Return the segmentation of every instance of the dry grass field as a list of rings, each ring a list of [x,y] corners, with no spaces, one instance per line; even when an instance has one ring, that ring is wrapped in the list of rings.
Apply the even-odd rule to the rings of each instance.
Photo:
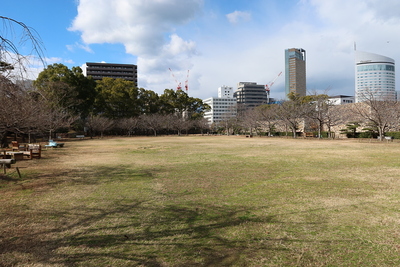
[[[0,177],[0,266],[400,266],[400,143],[393,143],[350,140],[318,140],[267,138],[246,138],[242,136],[175,136],[171,137],[140,137],[67,141],[64,148],[44,150],[42,159],[19,161],[22,179],[12,170]]]

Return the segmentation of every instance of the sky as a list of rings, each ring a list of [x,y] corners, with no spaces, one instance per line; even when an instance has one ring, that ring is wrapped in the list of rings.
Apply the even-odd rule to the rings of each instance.
[[[396,61],[400,59],[400,1],[394,0],[183,0],[3,0],[0,9],[0,16],[8,17],[24,23],[35,30],[41,39],[47,64],[61,63],[69,67],[81,66],[86,62],[99,62],[137,64],[138,68],[138,86],[162,94],[165,89],[176,89],[177,83],[188,81],[190,96],[203,99],[217,96],[218,87],[225,85],[236,89],[239,82],[255,82],[259,84],[267,84],[276,79],[271,89],[271,97],[282,100],[285,96],[284,50],[290,48],[301,48],[306,49],[307,92],[327,93],[331,95],[354,95],[354,49],[379,54],[392,58]],[[33,78],[43,69],[39,66],[31,71]],[[0,33],[3,37],[11,33],[2,26]],[[24,52],[24,43],[19,51]],[[284,73],[277,78],[280,72]]]

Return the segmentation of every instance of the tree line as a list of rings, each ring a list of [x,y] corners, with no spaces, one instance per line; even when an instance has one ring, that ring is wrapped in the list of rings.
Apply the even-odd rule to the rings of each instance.
[[[252,109],[247,109],[238,105],[237,116],[232,116],[229,114],[220,122],[212,125],[213,131],[226,134],[243,133],[260,135],[265,134],[269,136],[282,133],[290,135],[294,138],[307,132],[312,132],[315,137],[321,138],[324,132],[326,137],[334,138],[338,131],[333,129],[340,127],[339,132],[344,134],[348,137],[357,137],[361,132],[363,137],[377,137],[381,140],[390,132],[394,132],[399,131],[400,119],[400,103],[392,99],[386,99],[382,97],[377,89],[366,89],[363,96],[364,101],[360,103],[337,105],[330,100],[328,94],[319,94],[315,92],[303,97],[294,93],[290,93],[287,97],[288,99],[277,104],[272,104],[262,105]]]
[[[2,147],[7,145],[7,135],[26,137],[28,142],[35,141],[36,136],[47,136],[52,139],[57,132],[66,132],[72,129],[78,132],[84,132],[91,135],[109,133],[130,135],[135,134],[181,133],[190,130],[200,132],[204,130],[230,134],[235,133],[259,133],[263,131],[271,135],[282,129],[296,137],[301,126],[306,131],[315,131],[318,137],[322,137],[322,131],[326,130],[330,136],[333,132],[332,127],[347,123],[346,128],[342,129],[344,133],[355,135],[357,128],[362,126],[364,132],[369,132],[383,138],[388,131],[398,131],[400,110],[398,101],[382,99],[373,88],[365,90],[364,102],[351,105],[337,106],[330,102],[327,94],[313,94],[306,96],[300,96],[292,93],[288,95],[288,100],[278,104],[264,105],[251,109],[241,106],[234,112],[235,116],[228,116],[220,123],[209,126],[203,118],[204,112],[210,108],[201,99],[190,97],[184,92],[166,88],[163,94],[159,95],[153,91],[140,88],[133,82],[120,79],[104,78],[98,82],[89,77],[84,76],[80,67],[69,68],[62,64],[53,64],[45,67],[36,80],[31,84],[22,78],[32,56],[44,64],[42,44],[38,35],[34,30],[23,23],[9,18],[0,16],[5,32],[14,32],[13,24],[22,29],[20,39],[26,48],[30,45],[34,55],[27,56],[21,55],[15,42],[0,31],[0,138]]]
[[[69,68],[62,64],[57,63],[48,66],[39,74],[37,79],[31,85],[26,82],[14,82],[4,74],[5,69],[0,73],[1,91],[0,100],[3,104],[1,108],[0,136],[4,140],[9,133],[28,137],[48,134],[49,139],[54,138],[54,134],[73,129],[79,132],[85,132],[91,135],[102,134],[108,130],[112,130],[116,133],[125,133],[132,134],[134,130],[138,130],[142,133],[150,132],[155,135],[161,130],[173,131],[179,134],[183,131],[193,128],[200,130],[204,128],[203,114],[209,107],[198,98],[191,97],[185,92],[181,90],[165,89],[163,94],[159,95],[153,91],[142,88],[138,88],[134,82],[121,79],[106,78],[96,81],[91,77],[84,76],[81,67]]]

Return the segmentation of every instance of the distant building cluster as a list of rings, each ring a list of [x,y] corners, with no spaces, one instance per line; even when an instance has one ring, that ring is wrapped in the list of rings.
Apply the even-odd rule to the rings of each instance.
[[[330,97],[331,104],[340,105],[361,102],[372,98],[376,100],[397,100],[399,97],[395,89],[395,61],[391,58],[376,54],[359,51],[355,51],[355,96],[339,95]],[[227,120],[236,116],[238,106],[246,109],[256,107],[260,105],[267,104],[277,103],[274,99],[270,97],[270,91],[268,85],[262,85],[255,82],[239,82],[235,91],[233,87],[225,86],[218,87],[218,97],[213,97],[202,100],[211,107],[210,111],[206,112],[205,117],[210,124]],[[306,51],[301,48],[290,48],[285,50],[285,94],[294,93],[301,96],[305,96],[307,91],[306,80]],[[83,68],[84,75],[91,76],[96,80],[100,80],[104,77],[119,78],[135,82],[137,85],[137,66],[132,64],[94,63],[87,62]]]
[[[397,100],[399,97],[395,89],[395,61],[391,58],[376,54],[359,51],[355,51],[356,55],[355,65],[356,69],[355,74],[355,96],[342,95],[330,96],[329,100],[332,105],[342,105],[365,101],[366,99],[385,100]],[[233,117],[232,107],[235,105],[241,105],[247,108],[252,108],[264,104],[278,103],[270,96],[270,92],[262,85],[252,82],[238,82],[237,89],[233,94],[233,98],[230,98],[230,105],[221,104],[224,98],[219,94],[217,98],[209,98],[203,101],[211,106],[211,111],[207,112],[206,117],[210,124],[216,122],[224,120],[228,115]],[[301,96],[305,96],[307,91],[306,82],[306,51],[301,48],[291,48],[285,50],[285,94],[294,93]]]

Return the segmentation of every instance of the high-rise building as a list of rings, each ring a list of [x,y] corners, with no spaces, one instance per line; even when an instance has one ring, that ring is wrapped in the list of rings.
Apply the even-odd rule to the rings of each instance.
[[[306,51],[301,48],[292,48],[285,50],[285,94],[287,95],[292,92],[293,92],[302,96],[306,96]]]
[[[381,100],[396,100],[395,81],[395,61],[391,58],[376,54],[359,51],[355,51],[355,102],[362,102],[368,99]]]
[[[236,100],[233,96],[233,87],[223,86],[218,88],[218,98],[213,97],[209,98],[203,100],[203,103],[207,104],[212,108],[204,113],[204,118],[208,120],[209,124],[218,123],[227,120],[236,116],[237,112]]]
[[[252,82],[242,82],[238,83],[236,92],[234,93],[234,97],[236,97],[236,100],[238,104],[243,106],[246,108],[251,108],[264,104],[268,104],[269,99],[269,95],[266,90],[264,85],[260,85],[256,83]]]
[[[132,64],[126,64],[104,63],[92,63],[88,62],[82,67],[84,76],[92,76],[94,80],[100,80],[105,77],[114,78],[121,78],[126,80],[135,82],[137,86],[137,66]]]

